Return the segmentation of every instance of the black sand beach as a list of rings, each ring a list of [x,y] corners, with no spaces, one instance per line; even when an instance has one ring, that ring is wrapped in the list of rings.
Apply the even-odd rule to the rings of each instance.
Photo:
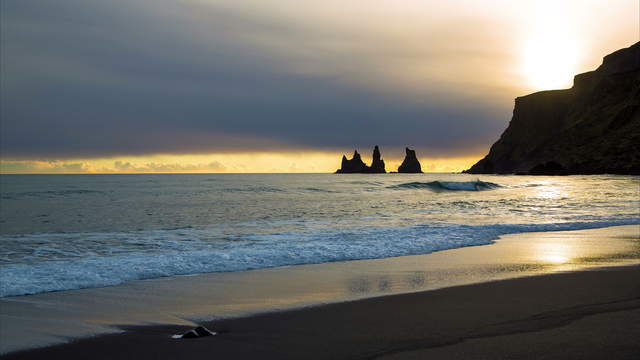
[[[640,266],[629,266],[571,273],[565,273],[499,281],[410,294],[397,295],[268,314],[204,324],[211,329],[220,333],[216,336],[196,339],[172,339],[170,335],[186,331],[189,327],[171,326],[152,326],[130,327],[125,333],[96,337],[58,346],[11,354],[5,359],[171,359],[204,358],[259,359],[479,359],[603,359],[638,359],[640,352]]]
[[[492,245],[459,249],[418,256],[273,269],[251,272],[178,278],[164,282],[164,286],[192,290],[180,292],[186,297],[207,303],[207,296],[196,297],[207,281],[211,283],[210,293],[233,290],[228,280],[234,279],[233,286],[254,289],[252,283],[276,281],[276,289],[289,284],[287,295],[298,293],[311,299],[327,296],[324,304],[280,311],[274,311],[236,318],[222,318],[212,321],[193,321],[219,333],[215,336],[196,339],[173,339],[171,335],[183,333],[193,326],[184,324],[119,326],[122,332],[79,339],[63,344],[5,354],[6,359],[86,359],[169,359],[192,358],[275,359],[450,359],[540,359],[631,359],[640,356],[640,268],[638,264],[638,226],[630,226],[578,231],[519,234],[506,236]],[[392,288],[400,284],[402,275],[419,268],[424,269],[427,283],[433,279],[435,290],[381,296],[385,293],[372,291],[357,300],[345,300],[338,290],[342,281],[369,273],[371,281],[378,279]],[[4,306],[38,300],[51,302],[59,297],[78,304],[92,300],[97,290],[82,290],[22,297],[17,302],[4,302]],[[158,282],[140,281],[137,285],[105,288],[96,293],[113,296],[133,291],[124,301],[134,310],[136,289],[160,286]],[[322,288],[321,277],[337,287]],[[275,297],[262,300],[284,304],[283,300]],[[465,276],[447,269],[448,262],[451,268],[460,268]],[[296,283],[308,279],[308,290]],[[7,338],[11,330],[5,322],[3,332]],[[9,313],[20,314],[23,308],[16,308]],[[31,326],[34,335],[43,329]],[[160,298],[157,292],[145,300]],[[24,311],[36,314],[28,306]],[[148,307],[159,306],[149,301]],[[17,332],[20,322],[14,322]]]

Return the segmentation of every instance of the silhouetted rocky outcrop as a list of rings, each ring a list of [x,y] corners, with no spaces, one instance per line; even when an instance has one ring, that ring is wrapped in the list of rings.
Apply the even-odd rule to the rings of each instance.
[[[361,160],[361,156],[356,150],[353,155],[352,159],[347,159],[345,155],[343,155],[342,159],[341,168],[335,172],[337,173],[364,173],[368,172],[368,166]]]
[[[347,159],[345,155],[343,155],[341,164],[341,168],[336,171],[336,173],[386,173],[384,161],[381,158],[380,152],[378,146],[375,146],[373,153],[373,159],[371,167],[367,166],[362,160],[360,155],[356,150],[353,155],[352,159]]]
[[[378,146],[374,147],[372,163],[369,169],[370,174],[371,173],[386,173],[385,167],[384,160],[381,159],[381,155]]]
[[[404,159],[402,163],[398,169],[398,173],[422,173],[420,162],[418,160],[415,151],[408,148],[405,149],[406,154]]]
[[[544,91],[517,98],[511,122],[500,138],[491,148],[488,155],[465,172],[472,173],[512,173],[550,175],[611,173],[616,174],[640,174],[640,42],[628,48],[622,49],[604,57],[602,65],[596,70],[574,76],[574,86],[569,89]]]

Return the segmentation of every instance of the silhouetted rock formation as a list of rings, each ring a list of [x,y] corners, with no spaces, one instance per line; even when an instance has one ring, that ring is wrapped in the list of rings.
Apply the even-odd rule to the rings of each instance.
[[[371,173],[386,173],[384,161],[381,159],[381,155],[378,147],[377,144],[374,148],[373,154],[373,158],[372,163],[369,169],[370,174]]]
[[[375,146],[373,153],[373,159],[371,167],[367,166],[362,160],[360,155],[357,151],[355,151],[352,159],[347,159],[345,155],[343,155],[341,164],[341,168],[336,171],[336,173],[386,173],[384,161],[381,158],[380,152],[378,146]]]
[[[640,174],[640,96],[640,42],[628,48],[622,49],[604,57],[602,65],[596,70],[574,76],[574,86],[569,89],[544,91],[517,98],[511,122],[500,138],[491,148],[489,154],[465,172],[477,174],[484,173],[508,173],[561,175],[568,174]]]
[[[404,159],[402,163],[398,169],[398,173],[422,173],[420,162],[418,160],[415,151],[408,148],[405,149],[406,154]]]
[[[356,150],[353,155],[352,159],[347,159],[345,155],[343,155],[342,159],[341,168],[335,172],[337,173],[364,173],[368,172],[368,166],[361,160],[361,156]]]

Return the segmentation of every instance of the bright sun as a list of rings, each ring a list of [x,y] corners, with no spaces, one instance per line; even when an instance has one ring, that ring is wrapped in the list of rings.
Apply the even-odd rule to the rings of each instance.
[[[577,71],[578,55],[578,37],[568,22],[566,11],[558,1],[543,1],[537,3],[537,9],[533,31],[523,50],[523,62],[522,71],[530,87],[536,90],[545,90],[571,87],[573,78]]]

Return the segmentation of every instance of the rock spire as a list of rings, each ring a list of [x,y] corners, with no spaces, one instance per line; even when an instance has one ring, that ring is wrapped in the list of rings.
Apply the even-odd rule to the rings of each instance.
[[[336,173],[386,173],[384,161],[381,157],[380,150],[376,145],[373,152],[373,159],[372,163],[370,167],[365,164],[362,160],[360,155],[356,149],[352,158],[353,159],[348,159],[344,154],[341,162],[341,168],[336,171]]]
[[[419,161],[416,155],[415,150],[409,149],[408,146],[405,150],[406,154],[404,159],[402,163],[398,169],[398,173],[422,173],[421,166]]]

